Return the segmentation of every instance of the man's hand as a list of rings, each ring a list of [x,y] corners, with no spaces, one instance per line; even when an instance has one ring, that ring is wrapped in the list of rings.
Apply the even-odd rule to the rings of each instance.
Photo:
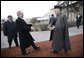
[[[35,29],[32,25],[31,29],[34,31]]]
[[[52,29],[51,30],[55,29],[55,26],[54,26],[50,28]]]
[[[51,25],[48,25],[48,29],[51,30]]]
[[[48,28],[51,30],[55,29],[55,26],[52,26],[52,28],[49,24]]]

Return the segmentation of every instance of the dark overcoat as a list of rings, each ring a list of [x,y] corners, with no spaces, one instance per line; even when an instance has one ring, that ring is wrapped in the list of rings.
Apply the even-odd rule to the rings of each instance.
[[[8,36],[8,38],[15,38],[13,37],[18,35],[17,34],[15,22],[11,21],[11,23],[9,20],[7,21],[3,24],[3,32],[5,36]]]
[[[28,25],[24,20],[18,17],[16,21],[17,33],[18,31],[19,35],[20,47],[25,49],[25,48],[29,47],[34,40],[29,32],[31,31],[31,26],[33,25]]]
[[[55,50],[59,52],[62,48],[69,50],[71,50],[70,42],[69,37],[69,35],[67,23],[67,18],[65,14],[61,13],[59,14],[57,14],[56,19],[55,28],[53,32],[55,33],[53,33],[52,42],[52,48]]]

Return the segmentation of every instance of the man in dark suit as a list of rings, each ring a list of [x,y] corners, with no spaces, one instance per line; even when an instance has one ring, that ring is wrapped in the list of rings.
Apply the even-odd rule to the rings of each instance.
[[[23,13],[20,11],[17,12],[18,19],[17,17],[16,24],[17,30],[19,34],[19,38],[21,51],[23,55],[25,55],[29,53],[25,51],[26,48],[31,46],[36,50],[40,49],[39,48],[39,46],[36,46],[34,42],[33,43],[34,40],[29,32],[32,30],[33,30],[35,29],[31,26],[33,25],[29,25],[24,21],[25,20],[21,18],[23,18]]]
[[[8,21],[6,21],[3,25],[3,31],[4,35],[8,37],[9,48],[11,48],[11,44],[14,37],[14,41],[16,45],[17,46],[18,46],[17,35],[15,23],[14,24],[13,19],[11,15],[8,16]]]
[[[55,27],[56,17],[55,19],[54,14],[52,14],[50,18],[48,29],[50,25],[51,28],[54,24]],[[50,37],[50,42],[52,40],[53,32],[53,30],[51,30]]]
[[[81,22],[82,16],[79,11],[77,17],[76,15],[76,20],[77,28],[79,28]]]

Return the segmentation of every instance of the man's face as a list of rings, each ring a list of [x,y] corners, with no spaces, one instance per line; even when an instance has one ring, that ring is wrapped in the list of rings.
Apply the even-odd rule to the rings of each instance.
[[[13,21],[13,17],[12,16],[7,18],[10,19],[8,20]]]
[[[56,14],[58,14],[60,11],[59,7],[58,9],[57,7],[54,12]]]
[[[19,16],[20,16],[22,19],[24,15],[21,11]]]

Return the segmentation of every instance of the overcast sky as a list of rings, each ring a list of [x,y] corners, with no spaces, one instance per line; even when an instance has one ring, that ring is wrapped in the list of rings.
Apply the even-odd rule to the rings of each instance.
[[[7,18],[8,15],[11,15],[15,18],[17,18],[17,14],[16,16],[17,11],[21,10],[24,14],[24,16],[25,18],[38,17],[45,15],[48,11],[49,12],[52,7],[53,9],[53,6],[57,4],[57,1],[1,1],[1,18]]]

